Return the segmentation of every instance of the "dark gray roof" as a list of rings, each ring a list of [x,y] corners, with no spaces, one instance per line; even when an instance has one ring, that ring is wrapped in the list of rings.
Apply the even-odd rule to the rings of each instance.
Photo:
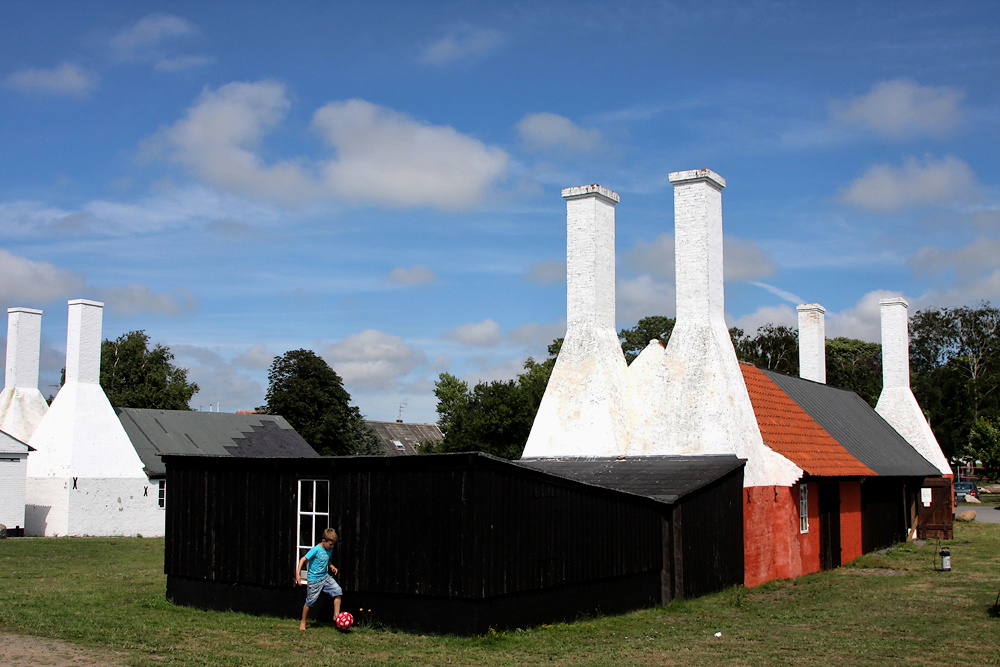
[[[554,475],[651,498],[664,502],[670,503],[721,478],[744,465],[746,461],[733,455],[710,455],[706,456],[648,456],[619,459],[605,458],[542,458],[522,459],[517,463]]]
[[[288,423],[283,417],[273,415],[120,408],[114,408],[149,476],[165,475],[165,467],[158,454],[182,454],[263,458],[318,457],[317,453]]]
[[[940,476],[940,471],[921,455],[863,399],[853,391],[840,389],[816,382],[761,369],[776,384],[852,455],[881,476]]]
[[[384,453],[389,456],[408,455],[417,454],[416,445],[421,442],[429,440],[435,442],[443,441],[443,435],[438,426],[434,424],[423,424],[366,420],[367,424],[374,430],[381,440]]]

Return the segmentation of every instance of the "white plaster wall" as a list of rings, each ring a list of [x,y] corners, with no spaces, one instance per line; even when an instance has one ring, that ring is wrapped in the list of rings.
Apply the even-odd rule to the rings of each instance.
[[[617,194],[597,184],[562,190],[567,202],[567,333],[542,400],[523,454],[524,458],[556,456],[616,456],[625,453],[634,423],[631,387],[626,376],[626,364],[615,327],[615,205],[619,199]]]
[[[920,454],[947,476],[953,473],[910,387],[908,336],[908,304],[903,298],[880,299],[883,363],[883,389],[875,410]]]
[[[7,453],[0,453],[0,523],[10,528],[25,527],[26,471],[26,464],[27,454]]]
[[[664,363],[665,347],[663,343],[657,339],[653,339],[647,345],[629,365],[627,371],[627,376],[632,387],[636,412],[642,411],[641,405],[656,399],[648,393],[652,386],[658,371]]]
[[[157,506],[157,486],[144,476],[139,478],[77,478],[77,489],[70,489],[68,493],[69,505],[69,526],[71,535],[141,535],[145,537],[163,536],[165,511]]]
[[[29,476],[26,481],[26,493],[25,524],[26,534],[34,536],[59,536],[68,534],[69,508],[68,492],[72,481],[66,478],[48,477],[41,478]]]
[[[798,317],[800,377],[817,382],[826,384],[825,331],[825,309],[819,304],[802,304],[797,306]]]
[[[8,321],[5,378],[4,388],[0,394],[0,429],[24,442],[28,441],[47,410],[48,406],[37,387],[39,367],[41,310],[25,308],[8,308]]]
[[[802,469],[764,445],[724,318],[721,190],[726,182],[710,169],[671,173],[670,178],[675,186],[675,236],[677,303],[677,322],[666,348],[663,361],[645,395],[655,399],[637,402],[643,408],[628,451],[628,455],[669,455],[734,454],[747,460],[743,486],[791,485],[802,476]]]

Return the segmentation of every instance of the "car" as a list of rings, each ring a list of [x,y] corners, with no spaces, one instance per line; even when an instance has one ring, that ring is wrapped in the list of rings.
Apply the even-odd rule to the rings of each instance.
[[[977,499],[980,499],[980,492],[975,482],[961,481],[959,482],[955,482],[953,486],[954,492],[954,499],[955,503],[965,501],[967,495],[971,495]]]

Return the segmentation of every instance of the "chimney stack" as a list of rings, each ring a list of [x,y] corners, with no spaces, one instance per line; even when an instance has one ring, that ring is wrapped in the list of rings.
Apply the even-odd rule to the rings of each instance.
[[[825,308],[818,303],[797,305],[798,319],[799,356],[800,374],[801,378],[825,384],[826,380],[825,335]]]
[[[103,303],[84,299],[68,301],[67,349],[66,364],[66,383],[73,381],[91,384],[100,384],[100,359],[102,336]]]
[[[17,307],[8,309],[8,321],[5,376],[4,388],[0,396],[0,429],[26,443],[43,417],[48,407],[38,388],[40,346],[41,310]]]
[[[876,410],[915,450],[947,476],[952,475],[952,471],[910,387],[908,332],[908,303],[901,297],[880,299],[883,379],[883,387]]]
[[[654,380],[644,396],[636,396],[636,404],[644,407],[629,448],[629,455],[679,455],[732,454],[747,459],[743,486],[789,485],[801,476],[802,470],[767,447],[763,442],[725,320],[723,255],[722,190],[727,184],[721,176],[707,169],[670,173],[669,178],[674,187],[677,320]]]
[[[620,201],[619,194],[596,184],[563,189],[562,196],[567,200],[567,332],[524,450],[523,458],[562,456],[616,456],[625,453],[633,423],[631,389],[626,376],[626,364],[616,330],[615,307],[615,205]]]

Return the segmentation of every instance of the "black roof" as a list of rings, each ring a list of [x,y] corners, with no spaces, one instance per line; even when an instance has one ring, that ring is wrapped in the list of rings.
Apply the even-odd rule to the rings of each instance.
[[[182,454],[235,457],[273,458],[307,458],[318,457],[317,453],[288,423],[283,417],[273,415],[122,408],[115,408],[116,413],[142,462],[149,476],[163,476],[166,469],[159,454]]]
[[[715,481],[744,466],[747,461],[732,455],[708,455],[704,456],[650,456],[628,457],[623,459],[609,458],[542,458],[522,459],[518,463],[544,472],[578,481],[655,499],[662,502],[671,503],[684,496]]]
[[[776,384],[852,455],[881,476],[916,477],[940,476],[940,471],[920,454],[862,398],[854,392],[829,386],[825,384],[761,369]]]

